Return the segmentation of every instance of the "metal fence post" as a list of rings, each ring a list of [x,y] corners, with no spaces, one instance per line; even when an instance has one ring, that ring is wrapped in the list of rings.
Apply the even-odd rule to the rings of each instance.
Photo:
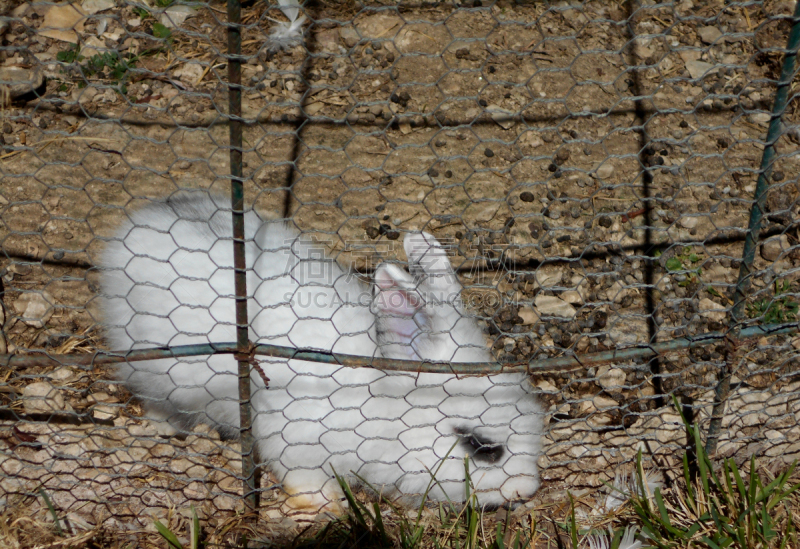
[[[252,510],[258,507],[258,499],[253,450],[253,438],[251,424],[250,363],[247,357],[249,350],[245,246],[242,155],[241,86],[241,6],[239,0],[227,0],[228,28],[228,77],[230,150],[231,202],[233,226],[233,243],[236,314],[237,353],[239,380],[240,424],[242,460],[243,494],[247,506]]]
[[[787,104],[789,90],[794,73],[796,60],[800,46],[800,2],[795,7],[792,27],[788,40],[782,71],[778,82],[769,126],[750,214],[748,231],[746,235],[738,279],[733,296],[734,304],[730,314],[728,326],[729,333],[735,338],[742,323],[747,291],[751,282],[750,277],[759,238],[759,233],[764,212],[769,182],[775,156],[775,144],[781,134],[781,119]],[[722,370],[719,374],[711,420],[706,443],[707,454],[712,454],[716,451],[723,414],[730,388],[730,377],[733,369],[731,364],[735,359],[735,345],[729,340],[726,346],[725,362]]]

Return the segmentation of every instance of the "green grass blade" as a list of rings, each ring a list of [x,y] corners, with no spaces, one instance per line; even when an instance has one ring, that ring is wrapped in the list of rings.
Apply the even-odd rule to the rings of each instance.
[[[707,462],[699,431],[696,425],[690,428],[692,433],[696,452],[698,469],[702,487],[705,495],[710,497],[710,489],[708,480],[709,474],[707,467]]]
[[[570,506],[571,510],[570,515],[570,537],[572,545],[572,549],[579,549],[578,540],[578,532],[575,511],[574,499],[568,490],[567,494],[570,501]]]
[[[197,514],[196,510],[192,504],[190,507],[191,512],[190,533],[190,541],[191,549],[200,549],[200,537],[201,531],[199,518]]]
[[[611,543],[610,549],[618,549],[624,533],[624,529],[619,528],[613,532],[613,537]]]
[[[182,545],[175,534],[159,521],[155,521],[154,524],[159,533],[167,542],[173,549],[183,549]]]
[[[415,526],[418,527],[421,521],[424,509],[425,503],[426,502],[430,491],[434,485],[438,484],[436,476],[447,459],[458,444],[458,439],[450,448],[445,455],[439,462],[434,472],[429,471],[431,478],[422,496],[422,499],[418,511]],[[446,498],[452,509],[453,505],[452,502],[448,498]],[[447,497],[446,492],[445,493],[445,497]]]
[[[671,528],[672,525],[661,494],[660,488],[655,488],[654,495],[655,499],[661,518],[662,524],[664,524],[667,528]]]
[[[377,529],[380,535],[382,544],[385,546],[389,546],[390,544],[386,533],[384,524],[382,518],[380,507],[378,502],[374,502],[373,507],[375,515],[374,516],[374,521]]]
[[[744,484],[739,470],[734,461],[731,457],[730,461],[732,470],[741,499],[742,509],[747,499],[747,490]]]
[[[691,478],[688,456],[684,452],[683,459],[683,465],[684,477],[686,484],[686,489],[688,497],[688,506],[695,514],[699,514],[699,509],[696,502],[696,496]]]
[[[341,488],[349,505],[351,515],[358,524],[365,529],[370,529],[362,511],[366,511],[362,504],[354,497],[346,480],[333,470],[334,476]]]
[[[651,512],[649,499],[644,480],[645,476],[642,463],[642,451],[640,447],[637,453],[636,460],[636,479],[639,489],[640,499],[646,511],[649,513]]]
[[[783,538],[779,547],[779,549],[786,549],[787,545],[791,538],[792,542],[792,547],[796,547],[797,543],[796,542],[795,528],[794,527],[791,513],[787,513],[787,520],[786,529]]]
[[[48,509],[53,519],[56,532],[60,536],[64,535],[57,513],[53,504],[43,487],[40,486],[38,490]]]
[[[498,523],[496,527],[496,536],[494,546],[498,549],[505,549],[504,536],[505,532],[504,531],[503,523]]]

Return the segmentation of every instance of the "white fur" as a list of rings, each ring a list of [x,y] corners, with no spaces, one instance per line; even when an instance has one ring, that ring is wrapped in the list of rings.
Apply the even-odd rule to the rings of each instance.
[[[430,499],[464,501],[464,446],[456,430],[466,430],[507,446],[502,458],[492,464],[470,459],[469,469],[480,503],[494,505],[531,496],[539,485],[536,460],[540,450],[542,413],[523,374],[460,378],[446,374],[421,374],[345,368],[309,362],[259,358],[270,383],[267,389],[258,375],[252,374],[253,430],[260,460],[275,473],[290,493],[322,494],[326,501],[342,497],[338,487],[330,481],[333,467],[340,474],[356,473],[385,495],[412,501],[424,492],[442,459],[450,453],[437,474],[438,485],[429,494]],[[330,260],[318,256],[316,247],[280,223],[261,221],[252,211],[246,215],[250,334],[251,341],[369,356],[467,362],[492,360],[476,322],[463,314],[458,298],[461,288],[443,249],[431,235],[413,232],[404,240],[412,274],[390,263],[378,266],[374,292]],[[117,350],[235,340],[231,228],[230,213],[221,199],[194,192],[169,203],[152,204],[132,214],[108,246],[102,258],[103,308],[110,346]],[[150,415],[183,430],[204,421],[230,436],[238,435],[239,404],[236,360],[230,355],[136,362],[119,366],[118,375],[144,403]]]

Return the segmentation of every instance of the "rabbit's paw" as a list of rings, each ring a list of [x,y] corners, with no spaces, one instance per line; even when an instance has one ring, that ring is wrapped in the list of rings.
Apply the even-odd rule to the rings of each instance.
[[[345,513],[346,507],[340,503],[339,498],[334,494],[326,494],[323,492],[305,493],[294,495],[288,495],[280,510],[286,515],[297,521],[312,521],[326,518],[332,516],[336,517],[341,516]]]
[[[296,520],[297,516],[312,519],[321,514],[340,516],[345,512],[344,494],[336,480],[327,474],[321,469],[298,469],[287,472],[282,481],[283,489],[286,496],[282,506],[282,511]]]

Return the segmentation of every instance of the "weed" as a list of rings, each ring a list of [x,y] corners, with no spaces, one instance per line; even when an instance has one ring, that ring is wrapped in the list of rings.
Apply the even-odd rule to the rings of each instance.
[[[76,44],[69,49],[61,51],[56,54],[56,59],[61,62],[71,64],[77,61],[80,62],[85,58],[80,55],[80,47]]]
[[[165,40],[169,43],[172,39],[172,35],[171,30],[160,22],[155,22],[152,27],[153,35],[154,37]]]
[[[87,59],[81,55],[79,49],[76,45],[74,48],[62,51],[57,54],[58,61],[71,64],[78,64],[78,69],[84,80],[77,82],[78,87],[82,88],[87,85],[86,79],[96,76],[110,79],[118,84],[120,93],[127,94],[127,83],[130,71],[137,63],[139,56],[130,55],[122,56],[116,52],[105,52],[96,54]],[[66,86],[62,85],[62,91],[66,91]]]
[[[201,547],[200,538],[200,532],[201,534],[199,519],[194,506],[191,506],[191,521],[189,525],[189,531],[190,549],[198,549]],[[154,524],[158,532],[167,543],[171,549],[185,549],[176,535],[169,528],[159,521],[155,521]]]
[[[48,495],[42,487],[40,487],[39,492],[53,518],[55,528],[56,532],[59,536],[63,536],[64,533],[59,520],[58,515],[52,502]]]
[[[344,478],[333,472],[343,491],[349,506],[345,517],[329,524],[313,538],[310,545],[319,546],[336,539],[339,546],[360,547],[399,547],[403,549],[417,549],[432,543],[434,548],[473,549],[527,549],[532,542],[522,530],[518,530],[512,539],[510,532],[511,524],[510,513],[506,513],[506,520],[497,524],[494,532],[494,539],[490,542],[482,535],[484,522],[484,511],[478,504],[469,472],[469,461],[465,456],[465,491],[466,503],[462,505],[447,501],[438,504],[438,523],[432,532],[428,532],[428,525],[422,520],[430,491],[438,483],[436,476],[447,457],[441,459],[435,471],[429,471],[431,479],[421,499],[415,518],[411,518],[388,499],[381,497],[381,502],[389,507],[394,522],[388,523],[384,520],[379,503],[365,504],[356,499]],[[375,493],[380,493],[365,480],[355,475],[362,483]],[[508,535],[510,543],[506,545],[505,539]]]
[[[800,304],[790,296],[786,295],[791,290],[789,281],[775,281],[773,296],[755,301],[747,305],[747,311],[749,318],[763,318],[763,323],[768,324],[778,324],[797,321],[800,308]]]
[[[687,286],[690,284],[698,282],[702,273],[702,268],[694,266],[702,260],[702,255],[697,253],[693,252],[691,247],[688,246],[683,248],[683,253],[675,255],[667,260],[665,264],[667,270],[672,273],[681,273],[685,274],[687,278],[678,282],[678,286]]]
[[[765,483],[757,471],[755,456],[751,456],[749,475],[743,475],[733,459],[723,460],[721,469],[717,473],[705,451],[697,424],[692,425],[682,416],[696,459],[696,467],[692,467],[687,453],[683,457],[685,493],[674,491],[667,497],[657,487],[651,496],[638,494],[631,498],[632,507],[643,524],[643,532],[649,544],[660,549],[669,549],[689,546],[709,549],[770,547],[779,542],[782,549],[790,539],[794,547],[796,543],[796,535],[788,505],[790,496],[800,488],[800,483],[789,487],[788,480],[794,471],[797,462],[772,481]],[[641,450],[637,456],[637,473],[642,479]]]

